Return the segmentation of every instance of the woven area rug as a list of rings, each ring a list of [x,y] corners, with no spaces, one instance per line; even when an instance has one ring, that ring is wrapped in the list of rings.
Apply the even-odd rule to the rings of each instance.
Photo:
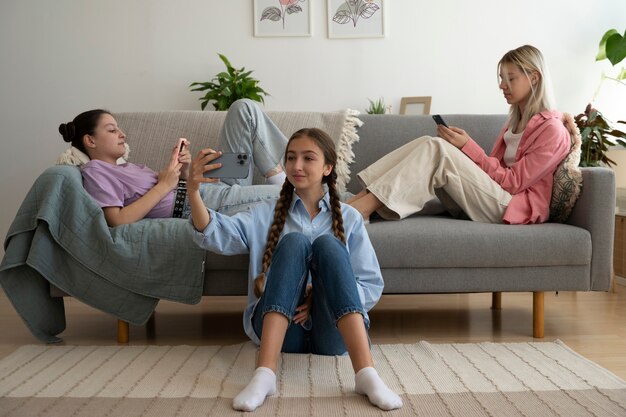
[[[288,416],[500,416],[626,416],[626,382],[571,350],[559,341],[542,343],[431,344],[424,342],[411,345],[377,345],[372,348],[377,369],[388,385],[403,397],[404,408],[390,412],[382,412],[368,403],[367,399],[354,393],[354,377],[349,358],[288,354],[283,355],[279,372],[278,394],[269,398],[253,415]],[[229,346],[23,346],[0,362],[0,416],[217,416],[242,415],[231,409],[231,400],[250,379],[254,366],[256,348],[250,343]]]

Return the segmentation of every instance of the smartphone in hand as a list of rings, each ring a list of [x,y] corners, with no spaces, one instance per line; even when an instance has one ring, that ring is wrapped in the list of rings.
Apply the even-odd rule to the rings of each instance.
[[[432,117],[436,124],[446,126],[444,127],[448,127],[448,126],[445,122],[440,115],[433,115]]]
[[[243,153],[223,153],[220,157],[208,163],[209,164],[221,163],[222,167],[203,173],[204,177],[211,178],[247,178],[250,173],[250,167],[251,159],[250,155]]]

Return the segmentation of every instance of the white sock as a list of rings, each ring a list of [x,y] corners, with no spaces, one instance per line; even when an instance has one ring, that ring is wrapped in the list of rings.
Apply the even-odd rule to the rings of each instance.
[[[381,409],[386,411],[394,409],[401,408],[403,405],[401,398],[387,387],[373,367],[368,367],[360,369],[355,376],[355,388],[357,393],[366,395],[371,403]]]
[[[281,185],[285,182],[286,176],[286,174],[282,171],[274,175],[267,177],[266,178],[266,184],[277,185]]]
[[[248,384],[233,400],[233,408],[242,411],[253,411],[262,404],[268,395],[272,395],[276,393],[276,378],[275,374],[271,369],[264,367],[258,367],[255,371],[251,380]]]

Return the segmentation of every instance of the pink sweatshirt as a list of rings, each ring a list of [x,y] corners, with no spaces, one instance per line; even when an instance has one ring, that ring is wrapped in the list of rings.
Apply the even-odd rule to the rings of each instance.
[[[489,157],[474,140],[470,139],[461,150],[467,155],[504,189],[511,194],[512,198],[503,217],[503,222],[511,224],[524,224],[541,223],[548,220],[553,181],[553,175],[556,168],[569,152],[570,146],[570,135],[563,123],[561,112],[546,110],[532,117],[525,128],[515,156],[516,162],[510,167],[506,166],[503,158],[506,147],[503,137],[509,125],[503,128]]]

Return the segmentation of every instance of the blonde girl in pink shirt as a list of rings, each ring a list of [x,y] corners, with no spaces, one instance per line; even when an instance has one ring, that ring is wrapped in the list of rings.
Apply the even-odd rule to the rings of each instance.
[[[429,200],[437,197],[452,214],[464,212],[471,220],[490,223],[531,224],[548,221],[554,171],[570,150],[570,135],[563,123],[561,113],[554,109],[549,75],[541,52],[533,46],[525,45],[505,53],[498,65],[500,87],[510,108],[508,120],[496,141],[489,156],[462,128],[437,125],[437,137],[423,136],[391,152],[358,174],[364,189],[349,201],[367,220],[374,211],[386,219],[401,219],[420,211]]]

